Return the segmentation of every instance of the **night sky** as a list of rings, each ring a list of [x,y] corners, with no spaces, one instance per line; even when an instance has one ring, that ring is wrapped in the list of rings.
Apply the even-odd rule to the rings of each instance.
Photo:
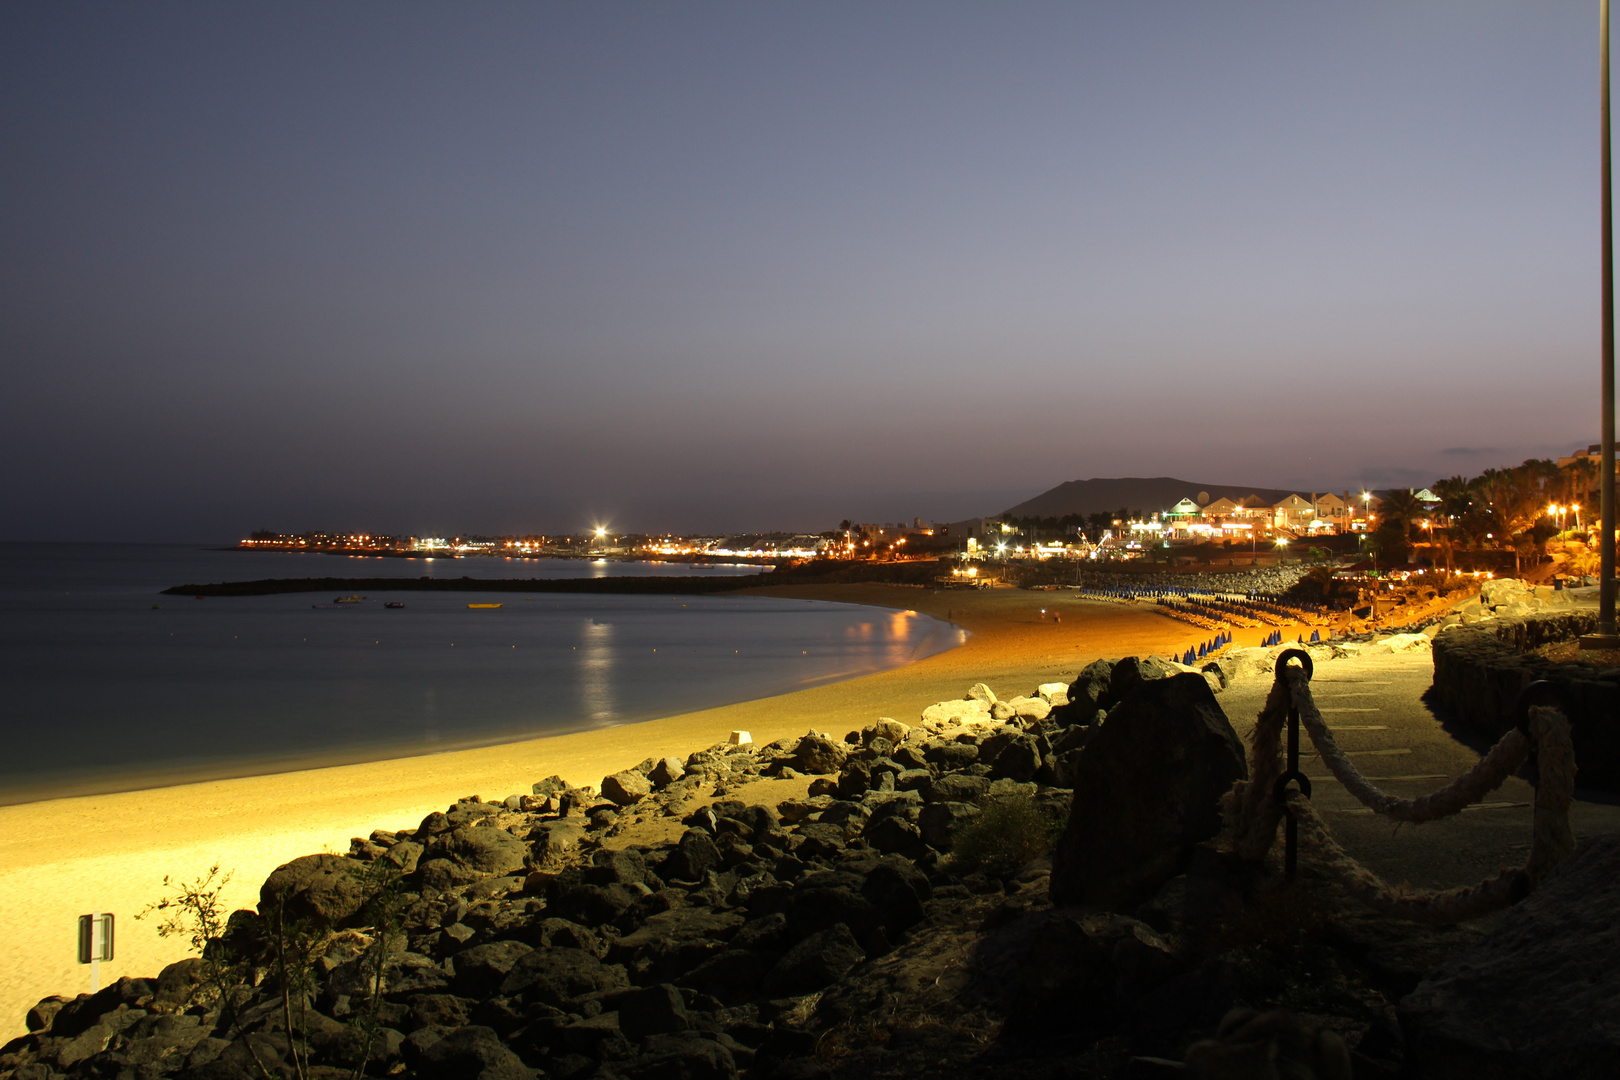
[[[953,519],[995,512],[1067,479],[1130,475],[1316,490],[1416,484],[1566,452],[1599,437],[1598,10],[1597,3],[668,3],[350,3],[9,3],[0,8],[0,443],[6,465],[0,539],[230,540],[256,527],[440,534],[463,531],[828,529],[841,520]]]

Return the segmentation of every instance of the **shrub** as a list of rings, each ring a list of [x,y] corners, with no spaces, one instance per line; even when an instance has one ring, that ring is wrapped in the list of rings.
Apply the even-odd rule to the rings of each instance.
[[[994,876],[1007,876],[1051,852],[1064,827],[1064,820],[1043,807],[1030,795],[1018,795],[1010,797],[991,797],[981,803],[982,812],[959,830],[952,839],[952,860],[954,865],[966,872],[978,871]]]

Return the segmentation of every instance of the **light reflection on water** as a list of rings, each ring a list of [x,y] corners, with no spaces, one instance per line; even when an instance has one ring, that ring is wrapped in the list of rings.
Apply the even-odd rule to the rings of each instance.
[[[581,650],[580,671],[580,690],[584,713],[596,727],[611,726],[614,722],[614,708],[612,691],[613,655],[613,625],[591,618],[586,621],[583,632],[584,645]]]
[[[365,760],[602,727],[760,698],[898,666],[962,643],[959,629],[915,613],[767,597],[504,595],[500,609],[469,610],[466,602],[489,594],[371,592],[367,603],[340,610],[311,609],[330,596],[306,594],[197,600],[156,594],[167,583],[251,577],[221,571],[258,562],[256,557],[161,548],[127,553],[98,550],[86,563],[59,552],[31,559],[9,544],[0,573],[0,680],[6,699],[0,714],[0,802],[116,786],[116,777],[136,772],[197,778],[344,760]],[[407,607],[386,611],[381,602],[395,598]]]

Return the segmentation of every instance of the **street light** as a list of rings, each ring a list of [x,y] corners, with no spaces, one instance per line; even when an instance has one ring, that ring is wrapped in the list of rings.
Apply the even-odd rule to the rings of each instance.
[[[1600,398],[1603,459],[1600,463],[1600,569],[1599,622],[1597,633],[1580,638],[1581,649],[1612,649],[1620,647],[1620,636],[1616,632],[1615,609],[1616,592],[1614,539],[1616,525],[1614,500],[1615,457],[1614,319],[1610,109],[1610,0],[1600,0],[1600,107],[1601,155],[1600,189],[1601,273],[1601,363]]]

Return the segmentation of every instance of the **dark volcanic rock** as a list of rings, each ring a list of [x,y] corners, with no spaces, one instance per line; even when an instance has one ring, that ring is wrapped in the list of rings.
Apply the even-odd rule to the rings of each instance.
[[[680,839],[674,852],[669,856],[661,872],[666,879],[673,881],[695,882],[702,881],[707,871],[720,869],[723,864],[723,858],[718,848],[708,833],[700,829],[693,828],[687,830]]]
[[[928,803],[919,814],[918,823],[922,838],[929,846],[939,851],[950,851],[952,844],[952,838],[957,829],[981,813],[981,808],[971,802],[959,801],[938,801]]]
[[[520,995],[527,999],[559,1007],[570,999],[589,993],[629,985],[624,969],[616,965],[605,965],[593,955],[578,949],[554,947],[527,953],[515,964],[500,986],[499,993],[504,996]]]
[[[763,983],[765,992],[773,996],[790,996],[807,993],[823,988],[840,978],[865,957],[865,953],[846,924],[838,923],[803,940],[786,954],[767,975]]]
[[[1122,908],[1143,902],[1186,865],[1198,843],[1215,835],[1220,827],[1219,801],[1246,772],[1242,746],[1201,675],[1189,673],[1142,683],[1112,711],[1077,763],[1070,817],[1054,857],[1050,888],[1056,904]]]
[[[728,1048],[714,1039],[699,1037],[695,1034],[655,1034],[646,1039],[639,1055],[634,1060],[614,1066],[614,1074],[626,1080],[736,1080],[738,1073],[736,1062]]]
[[[1068,712],[1078,723],[1090,723],[1097,713],[1111,708],[1115,701],[1109,690],[1113,667],[1113,662],[1106,660],[1096,660],[1083,669],[1068,689]]]
[[[803,737],[797,745],[790,760],[791,767],[802,773],[813,774],[837,774],[845,763],[847,752],[844,746],[818,734],[810,733]]]
[[[681,974],[694,968],[725,947],[725,941],[744,923],[743,915],[731,912],[718,912],[696,907],[683,907],[653,915],[637,930],[618,939],[612,946],[610,958],[625,965],[636,982],[642,984],[671,981]]]
[[[503,1044],[494,1030],[480,1026],[467,1026],[451,1032],[422,1051],[417,1067],[418,1074],[430,1080],[530,1080],[535,1074],[521,1059]]]
[[[493,995],[499,988],[513,967],[525,956],[534,951],[529,945],[513,940],[503,940],[471,947],[460,952],[453,958],[454,976],[453,986],[455,994],[465,998],[480,999]]]
[[[340,926],[358,912],[364,903],[365,894],[357,873],[358,864],[334,855],[319,854],[299,857],[277,868],[264,882],[260,891],[259,912],[266,917],[274,917],[281,908],[288,920],[307,918],[322,926]]]
[[[1620,1065],[1620,964],[1620,835],[1612,834],[1587,840],[1535,893],[1512,909],[1477,946],[1441,966],[1400,1003],[1400,1019],[1407,1034],[1408,1050],[1424,1076],[1444,1080],[1480,1080],[1614,1076]]]
[[[639,1040],[649,1035],[689,1030],[691,1024],[682,995],[676,987],[667,983],[660,983],[629,994],[619,1001],[620,1028],[631,1040]]]
[[[487,826],[458,828],[435,838],[424,853],[424,860],[445,859],[480,875],[506,875],[523,869],[528,852],[525,843],[503,829]]]
[[[947,773],[938,777],[922,788],[926,802],[974,803],[988,791],[991,782],[988,778],[958,773]]]

